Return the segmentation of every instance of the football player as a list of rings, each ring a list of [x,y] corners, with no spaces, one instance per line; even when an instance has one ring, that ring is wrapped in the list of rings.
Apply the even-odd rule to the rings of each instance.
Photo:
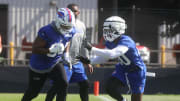
[[[67,76],[69,83],[78,83],[80,90],[79,88],[79,92],[81,100],[82,101],[88,101],[89,99],[88,93],[89,83],[85,70],[84,65],[87,67],[88,67],[89,72],[91,73],[93,72],[93,68],[91,64],[81,64],[83,63],[79,61],[79,59],[75,58],[79,55],[84,56],[87,58],[89,57],[88,54],[87,49],[82,46],[82,41],[86,39],[86,29],[84,23],[78,19],[78,15],[80,14],[79,7],[77,4],[70,4],[67,6],[70,10],[71,9],[75,16],[75,25],[76,33],[73,37],[71,41],[71,45],[70,46],[69,51],[67,51],[64,55],[65,58],[64,67],[66,71]],[[52,92],[55,92],[51,89],[50,89],[47,94],[46,101],[52,101],[54,97],[55,93]],[[72,68],[70,71],[69,69],[71,66],[72,63]]]
[[[73,13],[70,9],[66,8],[59,8],[57,12],[55,21],[39,29],[38,35],[33,43],[32,50],[32,55],[30,59],[29,76],[29,80],[28,87],[23,96],[22,101],[30,101],[37,96],[44,84],[47,78],[51,78],[54,82],[52,88],[56,91],[57,97],[56,96],[56,101],[65,101],[66,97],[67,89],[68,84],[66,75],[62,61],[62,59],[63,53],[67,45],[67,44],[75,33],[74,25],[75,21],[75,18]]]
[[[109,95],[118,101],[126,101],[121,94],[121,88],[125,86],[127,84],[130,89],[132,94],[131,95],[131,101],[142,101],[142,97],[144,90],[146,78],[145,73],[146,75],[146,67],[137,50],[135,42],[128,36],[124,35],[126,27],[126,24],[124,19],[120,17],[116,16],[112,16],[108,18],[104,21],[103,28],[103,36],[106,42],[106,44],[105,42],[106,47],[105,49],[101,49],[93,47],[90,43],[86,42],[85,47],[90,50],[93,51],[91,52],[97,55],[97,57],[91,59],[91,64],[99,64],[104,63],[109,60],[112,59],[116,59],[119,61],[118,62],[115,66],[115,70],[112,74],[112,75],[107,82],[106,86],[106,90]]]

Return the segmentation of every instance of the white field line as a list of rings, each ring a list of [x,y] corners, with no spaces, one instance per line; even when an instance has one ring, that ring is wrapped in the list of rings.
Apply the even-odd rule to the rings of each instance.
[[[101,101],[114,101],[104,96],[96,96],[101,99],[103,100]]]

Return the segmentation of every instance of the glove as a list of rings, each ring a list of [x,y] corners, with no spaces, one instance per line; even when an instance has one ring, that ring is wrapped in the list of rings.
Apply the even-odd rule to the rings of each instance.
[[[61,43],[56,43],[52,45],[51,46],[49,49],[50,53],[55,53],[62,54],[64,50],[65,49],[63,44]]]
[[[65,49],[63,44],[61,43],[56,43],[52,45],[51,46],[49,49],[50,54],[49,52],[47,55],[47,56],[51,57],[55,57],[57,54],[63,54],[64,49]]]
[[[83,46],[89,50],[90,52],[92,48],[92,47],[91,43],[90,43],[86,40],[83,41]]]
[[[90,64],[90,60],[88,58],[81,56],[77,56],[76,59],[79,59],[82,63],[86,64]]]
[[[72,62],[71,64],[69,53],[65,52],[67,53],[64,53],[63,59],[65,64],[67,64],[69,68],[69,70],[72,70]]]

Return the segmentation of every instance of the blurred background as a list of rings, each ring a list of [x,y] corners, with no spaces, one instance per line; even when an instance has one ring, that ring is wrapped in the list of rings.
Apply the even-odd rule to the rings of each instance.
[[[117,15],[122,17],[126,20],[127,26],[126,34],[130,36],[134,39],[137,44],[137,47],[141,55],[147,66],[148,71],[155,72],[156,76],[155,78],[149,77],[147,81],[147,86],[144,92],[148,94],[153,93],[161,93],[180,94],[180,79],[179,81],[180,73],[180,0],[0,0],[0,68],[0,92],[24,92],[27,85],[27,69],[31,53],[31,49],[32,43],[36,36],[39,28],[50,23],[54,19],[56,8],[65,7],[70,3],[75,3],[79,5],[81,14],[80,13],[79,19],[83,21],[87,28],[87,36],[89,41],[95,46],[101,48],[105,47],[103,46],[104,41],[102,35],[102,28],[104,20],[108,17],[113,15]],[[104,82],[108,75],[110,75],[113,70],[113,66],[117,61],[109,61],[108,63],[94,66],[95,70],[94,74],[88,75],[92,85],[90,86],[93,88],[93,81],[100,81],[100,93],[105,93],[103,87]],[[77,92],[75,85],[71,85],[69,92]],[[46,84],[42,92],[46,91],[49,85],[50,84]],[[170,84],[167,82],[172,82]],[[93,89],[90,91],[93,92]]]

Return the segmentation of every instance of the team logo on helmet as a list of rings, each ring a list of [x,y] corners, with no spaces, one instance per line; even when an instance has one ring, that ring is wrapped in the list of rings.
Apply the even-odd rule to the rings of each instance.
[[[62,12],[57,12],[59,18],[64,18],[64,13]]]

